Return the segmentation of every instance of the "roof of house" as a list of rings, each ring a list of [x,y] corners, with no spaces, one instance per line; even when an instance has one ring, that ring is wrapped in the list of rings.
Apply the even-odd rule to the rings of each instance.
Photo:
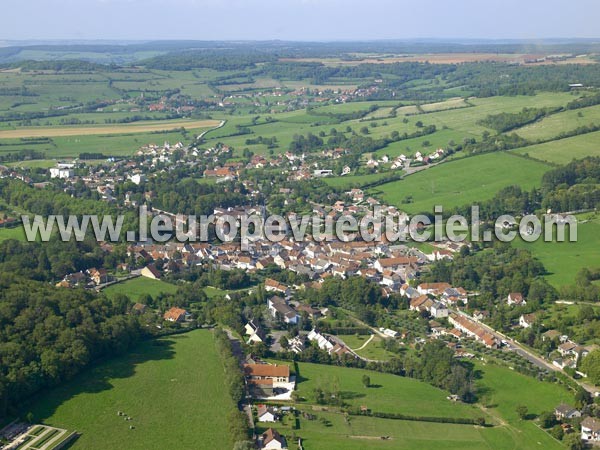
[[[278,431],[271,428],[270,428],[265,431],[262,436],[263,438],[263,445],[268,445],[271,441],[275,440],[283,444],[285,442],[283,438],[279,433]]]
[[[187,310],[176,307],[173,307],[166,312],[165,311],[164,318],[165,320],[169,320],[178,321],[179,319],[187,314]]]
[[[259,377],[289,377],[289,366],[285,365],[269,364],[244,364],[244,372],[246,376]]]
[[[594,418],[590,417],[586,417],[581,423],[582,428],[586,428],[591,430],[591,431],[595,433],[600,432],[600,421]]]
[[[565,403],[558,405],[555,409],[555,411],[561,414],[565,415],[576,410],[577,409],[567,404],[563,404]]]

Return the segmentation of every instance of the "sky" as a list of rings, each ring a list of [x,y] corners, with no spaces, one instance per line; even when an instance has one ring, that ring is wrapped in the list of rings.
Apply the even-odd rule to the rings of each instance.
[[[595,0],[279,0],[0,0],[0,40],[59,39],[171,40],[176,39],[209,40],[289,40],[312,41],[435,38],[455,39],[462,38],[517,39],[570,38],[599,38],[600,1]]]

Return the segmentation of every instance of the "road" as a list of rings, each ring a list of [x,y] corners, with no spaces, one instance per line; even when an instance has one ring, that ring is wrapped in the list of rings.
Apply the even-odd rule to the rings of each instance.
[[[498,340],[506,342],[509,350],[513,351],[522,357],[526,359],[536,366],[544,370],[549,370],[553,372],[557,372],[565,375],[591,394],[596,395],[599,391],[597,388],[588,384],[572,378],[559,368],[550,363],[543,358],[536,354],[513,339],[481,322],[477,321],[467,314],[457,310],[453,310],[451,311],[479,324],[483,328],[490,333],[495,336]]]

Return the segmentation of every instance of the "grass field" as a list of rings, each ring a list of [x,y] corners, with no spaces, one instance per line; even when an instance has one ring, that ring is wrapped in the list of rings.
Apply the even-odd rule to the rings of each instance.
[[[77,430],[82,435],[71,448],[88,450],[105,449],[141,450],[175,448],[232,448],[227,429],[227,415],[235,408],[222,381],[223,369],[210,331],[197,330],[189,333],[142,343],[127,355],[106,361],[46,394],[39,396],[30,408],[36,420],[51,425]],[[133,419],[128,421],[117,415],[118,410],[124,412]],[[136,428],[130,431],[130,424]]]
[[[22,241],[26,241],[26,237],[22,226],[16,226],[18,227],[6,228],[0,228],[0,242],[10,239],[14,239]]]
[[[388,360],[396,355],[384,349],[382,346],[383,339],[375,334],[369,342],[371,336],[367,335],[339,335],[338,337],[343,340],[346,345],[347,345],[359,355],[365,358],[373,360],[387,361]],[[368,344],[360,350],[357,350],[367,343],[368,340]]]
[[[577,232],[577,242],[545,242],[541,239],[533,243],[528,243],[518,239],[512,242],[514,246],[527,249],[538,259],[542,262],[549,273],[546,278],[553,286],[559,286],[573,284],[577,273],[583,268],[600,268],[600,218],[597,217],[584,223],[578,223]]]
[[[505,153],[492,153],[448,162],[422,171],[406,177],[405,179],[381,185],[373,189],[371,193],[379,195],[384,201],[410,213],[425,212],[433,212],[434,205],[441,205],[446,209],[491,199],[501,188],[511,185],[519,185],[526,189],[540,185],[542,174],[552,168],[542,163],[529,160]],[[412,203],[406,203],[405,199],[412,195]]]
[[[314,389],[319,386],[327,386],[334,381],[339,384],[339,388],[346,402],[355,406],[365,405],[372,410],[382,412],[394,412],[414,415],[448,417],[476,417],[481,416],[481,411],[471,406],[452,402],[445,398],[448,394],[425,383],[412,379],[389,374],[382,374],[365,370],[305,363],[299,363],[299,375],[298,392],[310,402],[314,400]],[[365,388],[362,383],[362,377],[365,373],[370,376],[373,387]]]
[[[556,136],[560,133],[572,130],[582,126],[594,124],[600,124],[600,105],[596,105],[590,107],[566,111],[551,115],[524,127],[511,131],[526,139],[533,141],[540,139],[550,139]]]
[[[300,403],[299,407],[316,415],[316,420],[307,420],[301,416],[299,430],[292,430],[286,422],[276,428],[289,438],[292,433],[302,438],[304,448],[312,450],[349,450],[369,448],[416,450],[458,449],[481,450],[508,450],[540,448],[558,450],[564,447],[530,421],[521,421],[514,410],[521,404],[528,406],[530,413],[534,414],[553,409],[559,402],[572,402],[572,395],[560,386],[535,380],[505,368],[477,363],[475,368],[479,378],[476,382],[482,405],[455,404],[445,398],[446,394],[422,382],[396,376],[355,369],[299,363],[299,393],[311,401],[311,394],[316,386],[336,382],[349,404],[366,406],[372,410],[435,416],[486,417],[486,421],[495,425],[486,427],[393,420],[351,416],[348,421],[333,409],[326,412],[312,409],[308,404]],[[365,388],[361,383],[362,374],[368,374],[375,387]],[[382,440],[380,436],[389,436],[389,440]],[[297,448],[290,442],[290,448]]]
[[[111,296],[118,294],[123,294],[128,296],[133,301],[137,301],[141,295],[150,295],[154,298],[162,293],[175,293],[177,289],[175,285],[158,280],[155,280],[144,277],[137,277],[123,282],[112,285],[103,290],[106,295]]]
[[[566,164],[575,159],[580,159],[587,156],[600,156],[600,132],[594,132],[577,136],[521,148],[513,151],[520,154],[526,154],[533,158],[558,164]]]
[[[89,135],[104,135],[130,133],[144,133],[160,131],[166,131],[178,128],[194,129],[203,128],[212,128],[219,125],[219,121],[213,120],[207,120],[185,121],[179,120],[173,121],[145,122],[132,124],[105,126],[71,127],[31,128],[20,128],[12,130],[4,130],[0,131],[0,139],[9,139],[33,137],[59,137]]]

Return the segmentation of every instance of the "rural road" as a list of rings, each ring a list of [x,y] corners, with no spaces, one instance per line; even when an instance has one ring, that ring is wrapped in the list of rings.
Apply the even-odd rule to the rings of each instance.
[[[561,373],[567,376],[584,389],[593,395],[599,392],[598,388],[570,377],[560,369],[534,353],[513,339],[481,322],[474,319],[466,313],[456,310],[451,311],[479,324],[480,326],[493,335],[500,341],[505,341],[508,345],[508,349],[516,353],[529,361],[533,364],[542,369],[551,371]]]

